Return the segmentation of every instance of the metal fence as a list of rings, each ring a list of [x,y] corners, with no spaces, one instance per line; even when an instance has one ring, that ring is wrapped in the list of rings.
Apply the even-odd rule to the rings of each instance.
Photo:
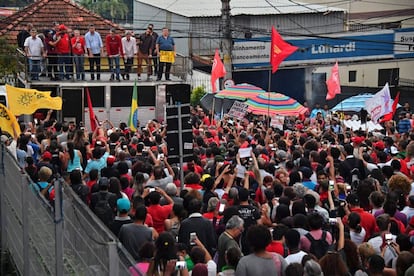
[[[0,186],[1,248],[9,253],[18,271],[22,275],[130,275],[129,269],[135,262],[129,254],[107,227],[103,224],[65,183],[61,179],[54,181],[56,197],[54,207],[44,197],[33,191],[30,179],[26,174],[21,172],[13,156],[1,144],[0,169]],[[1,270],[0,275],[5,275]],[[139,271],[135,272],[142,275]]]

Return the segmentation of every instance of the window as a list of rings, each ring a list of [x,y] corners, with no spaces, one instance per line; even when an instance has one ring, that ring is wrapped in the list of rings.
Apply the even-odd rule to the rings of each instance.
[[[389,69],[379,69],[378,72],[378,86],[383,86],[388,82],[389,85],[397,86],[398,85],[399,77],[399,68],[391,68]]]
[[[349,71],[349,80],[347,81],[352,82],[356,82],[356,72],[354,69],[353,71]]]

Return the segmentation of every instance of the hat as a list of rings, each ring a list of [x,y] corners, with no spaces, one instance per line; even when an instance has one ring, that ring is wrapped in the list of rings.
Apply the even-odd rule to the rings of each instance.
[[[60,26],[58,27],[59,31],[67,30],[67,28],[64,24],[60,24],[62,25],[58,25]]]
[[[222,146],[218,149],[220,150],[220,154],[224,156],[225,154],[226,156],[227,150],[224,146]]]
[[[117,201],[117,208],[118,212],[125,213],[129,211],[131,205],[129,199],[125,198],[119,198]]]
[[[110,136],[113,132],[113,130],[112,129],[108,129],[107,132],[107,136]]]
[[[1,135],[1,142],[4,143],[7,141],[8,141],[8,137],[5,135]]]
[[[98,182],[99,187],[106,188],[104,187],[109,187],[109,179],[106,177],[101,177]]]
[[[373,143],[374,148],[378,150],[383,151],[385,149],[385,145],[383,141],[380,141]]]
[[[108,166],[109,165],[113,165],[116,159],[116,157],[112,155],[109,155],[106,160]]]
[[[358,196],[355,194],[349,194],[346,199],[347,202],[351,205],[359,205],[360,203]]]
[[[283,160],[283,161],[287,159],[287,152],[283,150],[277,150],[276,152],[276,156],[279,160]]]
[[[200,181],[203,182],[208,178],[212,177],[211,176],[210,174],[203,174]]]
[[[45,151],[42,156],[43,161],[44,160],[49,160],[49,162],[52,158],[52,155],[49,151]]]
[[[147,181],[148,181],[150,177],[149,176],[147,173],[143,173],[144,180]]]
[[[210,212],[216,209],[218,202],[219,204],[219,199],[216,197],[211,197],[208,201],[207,213],[208,212]]]
[[[138,144],[139,140],[136,136],[135,136],[131,138],[131,144]]]
[[[399,153],[398,149],[396,148],[398,147],[392,146],[391,145],[390,152],[393,156],[394,155]]]
[[[224,157],[220,155],[216,155],[215,158],[215,162],[223,162],[224,161]]]
[[[150,150],[151,148],[151,151],[158,151],[158,147],[156,146],[151,146]]]
[[[358,144],[357,145],[362,143],[365,139],[365,137],[359,136],[355,136],[357,137],[352,137],[351,140],[354,144]]]

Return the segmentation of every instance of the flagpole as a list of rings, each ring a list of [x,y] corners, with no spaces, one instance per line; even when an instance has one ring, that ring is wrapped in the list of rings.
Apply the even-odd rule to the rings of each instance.
[[[272,69],[271,67],[269,70],[268,90],[268,107],[267,122],[267,126],[270,127],[270,97],[271,85]]]

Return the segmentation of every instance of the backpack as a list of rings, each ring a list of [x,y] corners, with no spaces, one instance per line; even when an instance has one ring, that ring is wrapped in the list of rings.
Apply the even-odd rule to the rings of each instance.
[[[317,240],[316,241],[310,233],[308,233],[305,235],[307,239],[311,242],[311,244],[309,252],[310,253],[314,255],[319,259],[325,255],[328,251],[330,246],[326,240],[327,232],[325,231],[323,231],[321,239]]]
[[[109,226],[113,219],[113,211],[109,203],[110,192],[105,194],[99,193],[98,198],[99,196],[99,199],[95,206],[94,211],[94,212],[98,218],[100,218],[103,223],[109,227]]]

